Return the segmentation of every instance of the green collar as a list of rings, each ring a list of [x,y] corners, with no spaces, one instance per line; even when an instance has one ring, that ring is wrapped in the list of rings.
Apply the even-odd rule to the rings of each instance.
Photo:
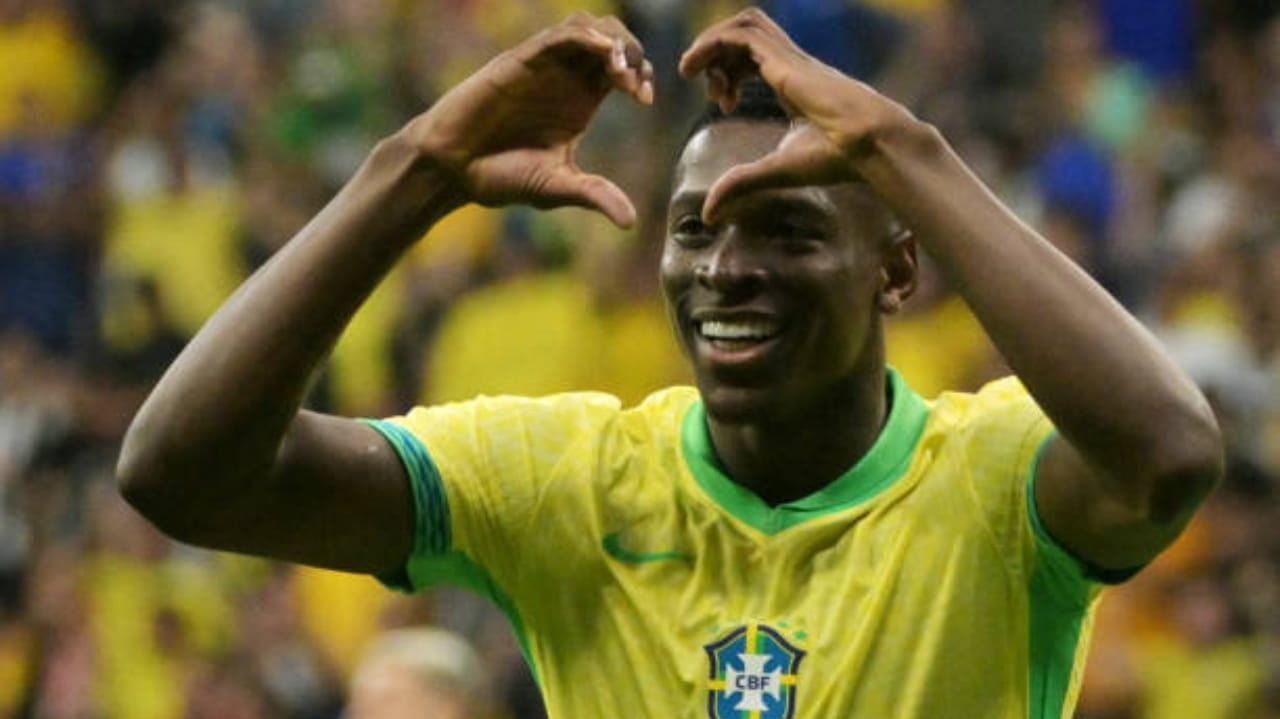
[[[704,406],[701,400],[695,401],[686,412],[682,425],[682,446],[685,459],[696,481],[713,500],[732,515],[765,534],[773,534],[813,518],[858,504],[873,497],[889,486],[906,471],[928,416],[929,406],[912,390],[895,370],[889,368],[888,373],[892,402],[884,428],[868,452],[852,467],[826,486],[803,498],[774,507],[767,506],[758,496],[729,478],[721,466],[712,444]]]

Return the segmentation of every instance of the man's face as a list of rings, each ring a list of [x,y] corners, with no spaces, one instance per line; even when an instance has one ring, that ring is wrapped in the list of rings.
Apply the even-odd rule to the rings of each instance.
[[[696,380],[711,417],[727,422],[786,421],[837,399],[832,392],[853,385],[860,372],[883,360],[878,345],[880,300],[888,280],[882,271],[888,215],[867,189],[854,184],[760,191],[745,196],[726,207],[715,227],[705,226],[700,216],[707,189],[731,167],[757,159],[774,148],[788,129],[782,123],[729,120],[709,125],[691,138],[678,163],[661,266],[662,284],[677,335],[694,368]]]

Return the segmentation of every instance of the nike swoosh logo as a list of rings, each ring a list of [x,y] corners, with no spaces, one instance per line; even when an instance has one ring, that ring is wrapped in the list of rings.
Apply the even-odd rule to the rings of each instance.
[[[621,533],[616,531],[605,535],[602,539],[601,545],[606,554],[620,561],[630,564],[639,564],[663,561],[692,561],[693,557],[689,554],[677,551],[645,552],[634,552],[624,547],[621,542]]]

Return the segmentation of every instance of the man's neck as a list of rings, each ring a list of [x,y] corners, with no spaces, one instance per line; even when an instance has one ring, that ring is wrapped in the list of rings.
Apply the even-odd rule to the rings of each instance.
[[[876,442],[888,416],[891,403],[884,366],[876,370],[863,373],[815,401],[811,409],[779,422],[761,423],[723,423],[707,417],[714,450],[728,476],[772,506],[794,501],[810,495],[828,485],[856,464]]]

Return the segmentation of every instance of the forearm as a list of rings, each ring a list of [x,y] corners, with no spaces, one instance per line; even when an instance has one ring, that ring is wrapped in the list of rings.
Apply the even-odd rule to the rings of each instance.
[[[186,488],[203,490],[209,473],[246,482],[270,470],[284,436],[301,403],[311,376],[359,306],[413,241],[435,220],[457,205],[457,194],[440,175],[429,170],[401,133],[381,143],[353,178],[328,206],[230,298],[198,333],[148,397],[127,433],[119,467],[125,491],[135,493],[161,481],[165,495]]]
[[[922,246],[935,258],[952,286],[964,297],[1010,364],[1062,433],[1090,464],[1107,475],[1138,483],[1142,478],[1176,473],[1193,460],[1215,453],[1203,445],[1217,443],[1216,429],[1206,400],[1145,329],[1081,269],[1011,213],[969,170],[934,129],[913,121],[880,136],[857,167],[895,212],[914,230]]]

